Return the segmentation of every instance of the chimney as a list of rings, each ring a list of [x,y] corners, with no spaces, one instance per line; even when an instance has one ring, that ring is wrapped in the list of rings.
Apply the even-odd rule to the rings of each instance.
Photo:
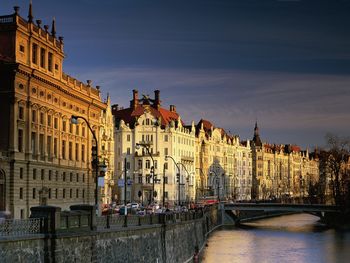
[[[134,89],[133,92],[133,100],[130,101],[130,107],[134,109],[136,109],[136,106],[137,108],[139,102],[138,95],[138,90]]]
[[[160,108],[161,101],[160,100],[160,92],[159,90],[155,90],[154,93],[155,94],[154,105],[155,108],[158,109]]]
[[[112,115],[115,115],[116,113],[119,109],[119,105],[118,104],[114,104],[113,106],[112,104]]]
[[[176,114],[176,106],[174,105],[170,105],[170,112],[175,112]]]

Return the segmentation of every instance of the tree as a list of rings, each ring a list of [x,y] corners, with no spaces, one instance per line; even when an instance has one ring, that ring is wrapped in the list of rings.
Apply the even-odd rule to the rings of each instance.
[[[320,159],[320,175],[326,176],[326,182],[329,178],[329,183],[331,187],[332,193],[336,205],[342,205],[349,204],[349,168],[350,146],[350,138],[340,137],[330,133],[325,136],[327,145],[326,149],[320,152],[319,161]]]

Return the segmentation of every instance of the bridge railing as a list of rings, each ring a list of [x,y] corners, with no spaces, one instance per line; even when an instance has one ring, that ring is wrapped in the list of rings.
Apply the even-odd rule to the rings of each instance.
[[[42,230],[43,224],[43,220],[40,218],[31,218],[27,219],[4,219],[0,221],[0,238],[7,237],[16,237],[32,235],[40,234]]]

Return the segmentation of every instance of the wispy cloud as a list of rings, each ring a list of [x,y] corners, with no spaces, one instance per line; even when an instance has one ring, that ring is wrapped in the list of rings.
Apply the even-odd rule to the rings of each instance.
[[[102,69],[81,73],[77,72],[82,79],[92,79],[102,87],[104,93],[109,92],[114,103],[127,107],[131,96],[131,90],[136,88],[142,93],[152,95],[155,89],[161,90],[161,98],[165,107],[170,104],[176,104],[179,112],[186,122],[197,121],[201,118],[209,119],[218,126],[239,134],[244,138],[250,137],[253,124],[257,118],[265,130],[266,137],[276,141],[281,141],[282,135],[294,133],[299,134],[296,143],[314,145],[323,142],[323,133],[330,131],[345,133],[350,130],[350,115],[348,109],[348,102],[350,101],[349,76],[306,74],[290,74],[268,71],[207,70],[187,70],[144,68],[117,68],[115,69]],[[318,132],[317,137],[313,136]]]

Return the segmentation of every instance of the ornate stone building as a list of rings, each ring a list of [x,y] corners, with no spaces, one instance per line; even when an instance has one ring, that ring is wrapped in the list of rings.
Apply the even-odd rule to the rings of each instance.
[[[256,122],[254,130],[254,136],[252,142],[253,181],[252,198],[260,199],[279,198],[300,198],[307,197],[309,192],[308,189],[310,182],[315,183],[319,178],[318,160],[314,158],[308,151],[302,151],[299,146],[293,145],[280,145],[264,143],[261,141],[258,127]]]
[[[251,164],[251,151],[249,143],[241,143],[238,136],[232,136],[227,134],[224,129],[215,127],[210,121],[201,119],[196,126],[196,172],[197,192],[199,196],[206,196],[213,195],[218,196],[222,199],[230,198],[241,199],[250,199],[252,179]]]
[[[67,209],[70,205],[80,203],[94,203],[95,178],[91,170],[91,147],[94,142],[91,134],[84,121],[76,125],[70,123],[71,115],[78,115],[86,118],[98,136],[99,134],[101,111],[106,109],[106,105],[101,100],[99,88],[92,87],[90,81],[85,84],[63,73],[64,47],[63,38],[56,36],[55,21],[52,21],[51,30],[38,19],[34,25],[31,3],[28,14],[28,20],[23,19],[19,14],[19,8],[15,6],[15,12],[10,15],[0,17],[0,112],[1,116],[0,145],[0,210],[9,210],[15,218],[27,218],[30,214],[30,207],[45,204],[58,206]]]
[[[143,98],[139,99],[137,90],[133,90],[133,98],[130,102],[130,108],[122,109],[115,105],[111,108],[115,119],[116,124],[115,133],[115,176],[120,179],[124,179],[126,169],[128,184],[126,194],[126,201],[139,201],[145,204],[152,203],[152,190],[154,181],[154,198],[155,202],[161,203],[164,195],[164,201],[172,204],[176,202],[180,199],[181,202],[194,200],[195,196],[194,182],[195,156],[195,126],[185,127],[174,105],[170,105],[169,111],[161,106],[160,93],[156,89],[154,100],[143,94]],[[118,201],[122,202],[125,200],[123,184],[119,188]],[[177,172],[176,162],[180,169],[180,196],[179,196]],[[135,144],[142,144],[141,148],[137,149]],[[169,157],[166,161],[166,156],[171,156],[174,161]]]

